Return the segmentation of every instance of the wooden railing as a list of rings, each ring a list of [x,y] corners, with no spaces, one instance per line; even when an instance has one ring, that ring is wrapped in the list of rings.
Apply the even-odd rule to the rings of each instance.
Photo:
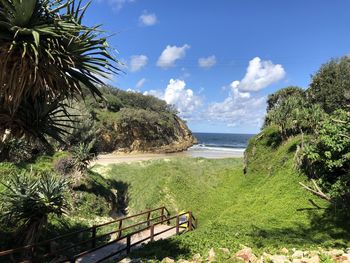
[[[191,231],[197,227],[197,221],[194,217],[191,211],[186,212],[170,217],[170,213],[166,207],[162,207],[150,210],[149,210],[130,216],[123,217],[116,220],[101,224],[92,226],[92,227],[72,232],[47,240],[38,243],[4,251],[0,251],[0,262],[3,257],[14,258],[15,254],[27,252],[26,253],[30,259],[25,262],[41,262],[63,254],[68,251],[76,248],[85,244],[85,250],[82,252],[57,262],[76,262],[77,259],[104,247],[120,241],[126,241],[125,246],[102,259],[96,262],[100,262],[123,252],[129,253],[132,247],[134,247],[148,240],[153,241],[155,237],[171,230],[176,229],[176,234],[179,234],[181,226],[187,224],[187,230]],[[70,237],[82,234],[83,233],[89,233],[91,237],[84,240],[65,247],[53,250],[51,244],[60,240],[66,239]],[[130,237],[148,229],[150,230],[149,235],[145,238],[134,243],[132,243]],[[97,236],[98,229],[99,229],[112,224],[117,224],[117,229]],[[112,235],[117,234],[116,239],[108,242],[101,245],[97,245],[97,241]],[[171,227],[157,233],[154,232],[154,227],[159,224],[163,224],[165,223]],[[138,218],[145,215],[147,216],[146,220],[128,225],[124,226],[124,224],[133,219]],[[38,249],[46,246],[49,245],[49,251],[41,255],[37,253]],[[184,222],[180,222],[180,217],[185,215],[187,216],[187,220]],[[171,226],[171,221],[175,221],[175,225]],[[90,249],[87,249],[87,244],[90,244]],[[152,217],[153,213],[157,216]]]

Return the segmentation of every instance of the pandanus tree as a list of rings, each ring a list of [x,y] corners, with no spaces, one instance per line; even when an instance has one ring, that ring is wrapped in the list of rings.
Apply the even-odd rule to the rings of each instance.
[[[102,96],[97,86],[103,84],[102,80],[112,74],[118,73],[118,62],[113,55],[99,26],[91,27],[81,24],[89,3],[83,6],[82,1],[68,0],[0,0],[0,140],[0,144],[10,137],[32,139],[38,139],[47,144],[48,136],[60,141],[65,132],[69,114],[65,107],[69,101],[83,97],[83,93],[86,89],[95,96]]]

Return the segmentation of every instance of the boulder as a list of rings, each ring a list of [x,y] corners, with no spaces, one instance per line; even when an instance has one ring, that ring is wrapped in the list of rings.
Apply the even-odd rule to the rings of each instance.
[[[288,249],[284,247],[285,248],[283,248],[279,251],[284,254],[288,254],[289,252],[289,250]]]
[[[241,250],[237,252],[236,252],[235,256],[236,258],[244,261],[245,262],[255,262],[257,261],[257,257],[253,254],[252,249],[248,247],[246,247]]]
[[[292,253],[292,258],[302,258],[304,256],[304,252],[300,250],[295,250],[293,254]]]
[[[197,253],[198,254],[195,254],[192,258],[193,262],[195,263],[199,263],[203,261],[201,255]]]
[[[209,251],[207,261],[212,262],[214,261],[216,256],[215,252],[213,248],[212,247]]]
[[[160,262],[165,263],[173,263],[176,261],[171,258],[167,257],[165,258]]]
[[[274,255],[270,257],[270,261],[273,263],[283,263],[290,262],[287,257],[288,256],[282,255]]]

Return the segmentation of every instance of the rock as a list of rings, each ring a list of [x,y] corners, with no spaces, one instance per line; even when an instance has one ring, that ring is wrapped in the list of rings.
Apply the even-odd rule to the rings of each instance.
[[[257,261],[257,257],[252,253],[252,249],[248,247],[246,247],[241,250],[237,252],[236,252],[235,256],[236,258],[244,261],[245,262],[253,262]]]
[[[120,261],[118,262],[125,263],[129,263],[133,261],[129,258],[125,258]]]
[[[317,256],[321,253],[318,251],[314,250],[309,252],[309,257],[312,257]]]
[[[326,254],[332,257],[340,256],[345,253],[344,252],[343,250],[332,249],[334,250],[329,251],[324,254]]]
[[[207,261],[212,262],[215,260],[215,256],[216,256],[215,252],[213,248],[212,247],[209,251],[209,252],[208,256]]]
[[[345,253],[341,256],[347,257],[347,261],[348,259],[350,262],[350,253]]]
[[[230,250],[227,248],[219,248],[219,250],[226,254],[230,254]]]
[[[283,248],[279,251],[284,254],[288,254],[289,252],[289,250],[288,249],[284,247],[285,248]]]
[[[348,258],[348,257],[341,255],[342,256],[338,256],[334,257],[334,259],[335,261],[343,263],[349,261]]]
[[[347,254],[350,254],[350,248],[348,248],[345,250]]]
[[[310,258],[302,258],[301,261],[307,263],[320,263],[320,257],[317,255],[314,256]]]
[[[292,255],[292,258],[302,258],[304,255],[303,251],[297,250],[296,249]]]
[[[192,259],[194,263],[199,263],[203,261],[201,255],[199,254],[195,254]]]
[[[165,258],[160,262],[165,263],[174,263],[175,261],[171,258],[167,257]]]
[[[292,263],[300,263],[303,261],[300,259],[294,258],[293,260],[292,258]]]
[[[280,263],[291,262],[288,259],[285,255],[274,255],[270,257],[271,262],[274,263]]]

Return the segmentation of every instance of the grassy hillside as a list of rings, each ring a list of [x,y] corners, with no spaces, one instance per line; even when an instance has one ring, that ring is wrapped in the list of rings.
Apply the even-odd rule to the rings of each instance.
[[[144,249],[135,253],[134,257],[148,257],[161,259],[167,256],[178,257],[187,257],[196,253],[206,254],[211,247],[217,248],[226,247],[233,250],[237,250],[243,245],[253,247],[256,252],[269,251],[273,252],[283,247],[291,248],[340,247],[350,246],[350,230],[346,222],[328,209],[328,203],[313,196],[301,188],[298,183],[306,179],[293,168],[293,159],[296,147],[300,140],[298,137],[290,139],[281,146],[271,145],[273,133],[267,130],[265,135],[253,139],[248,148],[249,153],[247,174],[243,175],[243,160],[239,159],[210,160],[200,159],[174,159],[166,161],[154,161],[128,165],[116,165],[105,168],[99,167],[94,168],[108,179],[126,183],[128,189],[130,213],[147,208],[163,205],[170,207],[172,211],[191,209],[199,220],[199,229],[193,232],[172,239],[151,244]]]
[[[182,158],[150,161],[137,163],[93,167],[79,183],[74,185],[67,197],[71,206],[67,215],[60,218],[50,217],[48,231],[43,239],[84,227],[112,220],[109,216],[111,209],[117,207],[120,211],[127,207],[130,214],[149,208],[153,208],[165,205],[174,213],[183,210],[192,210],[199,221],[199,227],[196,231],[147,245],[144,249],[134,252],[133,257],[161,259],[167,256],[178,258],[187,258],[198,252],[206,258],[209,248],[228,248],[232,251],[237,251],[243,245],[252,247],[257,255],[265,251],[274,252],[284,247],[310,249],[320,246],[325,248],[350,247],[350,227],[346,220],[330,208],[328,203],[312,195],[300,187],[299,182],[307,179],[296,171],[293,160],[297,146],[301,142],[299,137],[291,138],[279,145],[273,129],[266,129],[263,134],[252,139],[247,150],[247,174],[243,173],[244,159],[225,159],[213,160],[197,158]],[[45,170],[53,172],[53,165],[57,159],[66,153],[59,153],[52,157],[42,157],[31,163],[16,165],[0,162],[0,173],[2,182],[12,173],[22,170]],[[8,248],[12,246],[11,231],[3,228],[0,245]],[[119,193],[116,199],[115,192]]]

